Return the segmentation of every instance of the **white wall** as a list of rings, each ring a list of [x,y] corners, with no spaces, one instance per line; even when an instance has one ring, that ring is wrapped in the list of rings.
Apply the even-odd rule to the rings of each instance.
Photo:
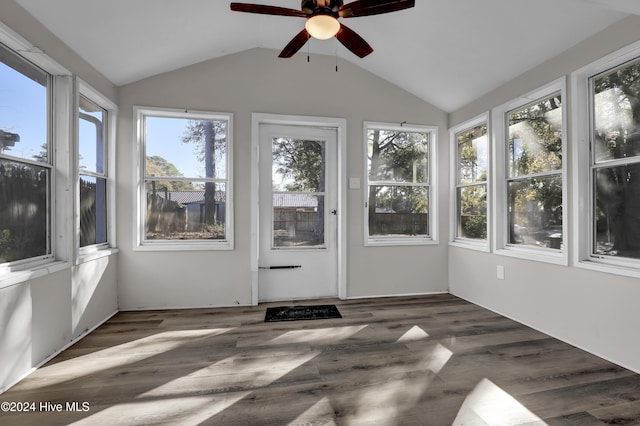
[[[10,387],[36,367],[63,349],[111,316],[117,309],[117,291],[116,282],[117,256],[108,256],[44,276],[0,289],[0,366],[0,393]]]
[[[24,281],[14,280],[10,282],[0,279],[0,394],[43,362],[113,314],[117,309],[117,288],[116,284],[117,254],[73,266],[69,263],[56,265],[56,272],[39,271],[31,279],[27,273]],[[116,91],[113,85],[77,56],[73,51],[63,44],[12,0],[3,0],[0,4],[0,21],[34,45],[39,46],[55,61],[93,86],[115,102]]]
[[[94,68],[86,62],[70,48],[13,0],[1,0],[0,5],[0,21],[19,34],[67,69],[74,74],[79,76],[98,91],[115,102],[116,98],[116,87]]]
[[[446,216],[448,151],[446,138],[447,114],[364,70],[345,61],[339,61],[339,72],[335,72],[335,57],[313,56],[308,64],[304,54],[288,60],[277,58],[278,51],[255,49],[198,64],[121,87],[118,94],[120,108],[118,166],[118,239],[121,252],[119,275],[120,305],[122,309],[209,306],[222,306],[251,303],[250,234],[251,116],[253,112],[347,118],[347,175],[364,179],[363,140],[363,121],[374,121],[434,125],[440,128],[439,166],[445,165],[440,172],[440,233],[445,239],[439,246],[403,247],[364,247],[364,189],[348,191],[347,257],[348,261],[347,291],[348,297],[437,292],[447,290],[447,277]],[[234,113],[234,136],[235,251],[150,253],[133,251],[134,207],[133,105],[225,112]]]
[[[449,284],[451,293],[496,311],[636,371],[640,372],[640,341],[637,337],[640,326],[640,280],[582,269],[574,266],[557,266],[474,251],[452,246],[449,250]],[[553,59],[537,67],[450,115],[450,125],[455,125],[541,86],[564,75],[569,78],[571,72],[640,39],[640,17],[630,17],[618,23]],[[496,280],[496,265],[505,266],[505,280]],[[572,241],[573,236],[569,235],[564,241]],[[569,201],[574,198],[570,192]]]

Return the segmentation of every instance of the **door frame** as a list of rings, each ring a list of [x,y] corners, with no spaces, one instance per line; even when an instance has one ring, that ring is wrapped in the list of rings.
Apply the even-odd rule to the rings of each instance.
[[[287,125],[330,128],[336,130],[337,144],[337,162],[336,169],[338,173],[337,180],[337,258],[338,280],[338,297],[345,300],[347,296],[346,285],[347,274],[346,251],[346,220],[347,216],[346,187],[346,119],[340,118],[288,115],[260,113],[252,113],[251,143],[251,207],[250,211],[251,233],[250,249],[251,291],[252,304],[257,306],[259,299],[259,276],[258,272],[259,260],[259,190],[260,186],[259,167],[260,125],[265,124]]]

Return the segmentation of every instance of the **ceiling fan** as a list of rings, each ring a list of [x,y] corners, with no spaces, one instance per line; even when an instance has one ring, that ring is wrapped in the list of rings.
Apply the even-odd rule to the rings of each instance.
[[[328,39],[335,36],[346,48],[362,59],[374,50],[362,37],[338,21],[338,18],[347,18],[367,16],[392,12],[414,7],[416,0],[358,0],[345,4],[340,0],[302,0],[301,10],[266,5],[231,2],[230,7],[233,11],[272,15],[302,17],[307,19],[304,29],[291,40],[278,56],[282,58],[288,58],[292,56],[312,37],[323,40]]]

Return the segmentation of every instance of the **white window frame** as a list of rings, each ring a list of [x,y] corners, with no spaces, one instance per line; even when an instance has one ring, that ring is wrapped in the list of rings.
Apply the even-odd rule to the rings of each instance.
[[[135,179],[136,184],[134,204],[136,211],[136,218],[134,222],[134,250],[143,251],[194,251],[217,250],[234,250],[234,244],[233,159],[233,113],[197,111],[169,108],[162,108],[142,106],[134,106],[134,122],[136,122],[134,140],[134,156],[137,160]],[[227,237],[223,240],[162,240],[154,241],[145,239],[145,223],[146,219],[145,204],[145,143],[145,130],[144,125],[146,116],[203,120],[227,120],[227,136],[226,179],[216,179],[216,181],[224,181],[226,189],[225,224]]]
[[[79,132],[76,124],[75,133],[75,146],[74,153],[76,192],[74,214],[74,226],[77,231],[75,235],[76,264],[112,254],[117,252],[116,243],[116,227],[115,214],[116,210],[115,183],[116,143],[116,128],[118,109],[116,104],[79,78],[76,78],[75,102],[74,115],[75,123],[79,122],[79,98],[83,96],[106,111],[104,148],[106,168],[104,174],[99,174],[86,171],[80,171],[79,166],[80,162],[79,153]],[[79,186],[80,174],[102,178],[106,178],[107,194],[107,241],[104,243],[80,247],[80,232],[79,199],[80,195]]]
[[[42,51],[0,21],[0,43],[27,61],[49,74],[50,86],[48,104],[48,144],[51,167],[51,177],[49,201],[49,209],[51,254],[37,258],[11,262],[0,267],[0,289],[66,269],[68,269],[73,259],[72,217],[73,213],[73,192],[69,188],[73,165],[70,154],[73,148],[71,144],[73,133],[73,85],[71,72],[46,55]]]
[[[572,105],[572,142],[573,160],[572,165],[575,177],[572,187],[574,211],[571,217],[572,223],[573,264],[577,267],[625,276],[640,278],[640,260],[634,259],[599,256],[592,253],[593,237],[593,213],[592,209],[593,201],[593,179],[591,171],[592,162],[591,153],[591,134],[592,120],[590,112],[591,103],[590,86],[590,78],[597,75],[620,66],[627,62],[640,58],[640,40],[585,66],[571,73]]]
[[[492,170],[491,153],[492,149],[491,138],[491,130],[490,115],[488,111],[471,119],[457,125],[449,129],[450,149],[450,158],[451,162],[450,173],[450,245],[487,252],[491,251],[491,242],[492,232],[491,219],[492,215],[491,208],[491,194],[492,190],[491,185]],[[457,236],[458,216],[457,188],[470,185],[458,185],[458,134],[463,133],[481,125],[486,125],[487,151],[487,178],[485,182],[487,198],[486,200],[487,222],[486,239],[482,240],[466,238]]]
[[[492,235],[495,254],[561,265],[568,265],[569,240],[568,235],[568,193],[567,170],[569,159],[567,148],[567,112],[566,77],[562,77],[491,110],[492,134],[492,162],[493,166],[492,193],[492,208],[493,216],[491,221]],[[563,158],[561,171],[562,183],[563,210],[562,215],[563,250],[532,247],[508,244],[507,180],[508,176],[508,166],[506,153],[508,149],[507,138],[507,115],[513,111],[549,97],[559,92],[562,100],[562,146]]]
[[[417,125],[364,121],[363,130],[364,188],[363,194],[364,218],[364,246],[393,246],[416,245],[433,245],[438,244],[438,224],[437,209],[438,191],[436,164],[437,164],[437,144],[438,130],[437,126]],[[369,187],[368,159],[368,132],[372,129],[379,129],[403,132],[430,133],[428,159],[429,177],[428,184],[420,185],[428,188],[428,222],[429,236],[369,236],[369,221],[368,217]],[[397,185],[402,183],[381,181],[374,183],[381,184]]]

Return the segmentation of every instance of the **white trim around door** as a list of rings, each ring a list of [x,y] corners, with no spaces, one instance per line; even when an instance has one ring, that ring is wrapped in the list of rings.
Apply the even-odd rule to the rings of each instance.
[[[252,141],[251,174],[251,257],[250,263],[252,284],[252,304],[257,305],[259,301],[259,208],[259,191],[260,187],[259,170],[260,124],[271,124],[316,127],[335,129],[337,133],[337,169],[338,173],[337,180],[337,214],[338,218],[337,231],[338,271],[338,297],[346,300],[347,292],[346,284],[347,276],[346,249],[346,180],[346,119],[338,118],[303,116],[257,113],[252,113]]]

